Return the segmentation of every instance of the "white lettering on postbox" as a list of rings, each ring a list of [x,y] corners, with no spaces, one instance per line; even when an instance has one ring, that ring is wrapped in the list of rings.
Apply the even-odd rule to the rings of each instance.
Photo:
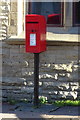
[[[30,34],[30,46],[36,46],[36,34]]]

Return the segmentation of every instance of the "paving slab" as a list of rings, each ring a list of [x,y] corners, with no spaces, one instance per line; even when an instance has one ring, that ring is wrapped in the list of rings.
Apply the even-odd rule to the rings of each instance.
[[[33,104],[29,103],[19,103],[15,105],[11,105],[7,103],[3,103],[2,106],[2,113],[1,111],[0,116],[1,120],[80,120],[80,106],[70,106],[58,107],[54,105],[50,104],[41,105],[39,108],[34,108]]]

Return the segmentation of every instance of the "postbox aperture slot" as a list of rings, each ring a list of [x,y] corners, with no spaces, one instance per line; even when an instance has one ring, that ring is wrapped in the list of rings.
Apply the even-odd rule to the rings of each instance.
[[[36,24],[40,22],[25,22],[28,23],[33,23]]]

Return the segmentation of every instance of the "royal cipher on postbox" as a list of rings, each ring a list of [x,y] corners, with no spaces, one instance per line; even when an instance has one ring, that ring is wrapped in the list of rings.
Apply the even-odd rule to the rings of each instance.
[[[33,14],[30,14],[26,15],[25,21],[26,19],[25,24],[26,26],[25,27],[26,32],[25,30],[26,45],[26,52],[35,53],[40,53],[46,51],[46,20],[44,16],[40,15]]]

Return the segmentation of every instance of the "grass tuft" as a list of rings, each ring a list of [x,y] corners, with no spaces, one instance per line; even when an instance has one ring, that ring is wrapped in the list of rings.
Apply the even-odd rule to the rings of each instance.
[[[54,105],[59,106],[80,106],[80,100],[74,100],[76,101],[70,100],[60,100],[62,101],[57,101],[53,102]]]

